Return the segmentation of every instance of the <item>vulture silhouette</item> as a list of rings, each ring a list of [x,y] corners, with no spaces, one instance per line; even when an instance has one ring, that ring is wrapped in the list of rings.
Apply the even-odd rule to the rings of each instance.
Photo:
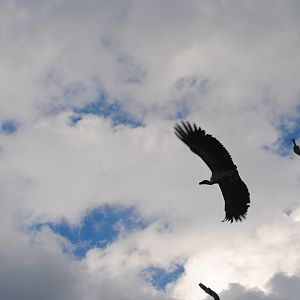
[[[236,165],[234,164],[230,155],[223,145],[215,138],[212,135],[208,134],[202,129],[194,124],[192,125],[187,121],[182,121],[181,124],[176,124],[174,128],[176,136],[189,147],[196,154],[202,158],[202,159],[210,169],[212,173],[211,180],[204,180],[199,183],[200,185],[205,184],[209,185],[218,184],[220,187],[225,203],[225,219],[221,222],[228,221],[232,222],[235,221],[241,221],[246,218],[246,214],[249,206],[250,206],[250,195],[247,187],[240,177]]]
[[[300,149],[298,145],[296,144],[295,139],[292,139],[294,145],[293,148],[294,152],[298,155],[300,155]]]

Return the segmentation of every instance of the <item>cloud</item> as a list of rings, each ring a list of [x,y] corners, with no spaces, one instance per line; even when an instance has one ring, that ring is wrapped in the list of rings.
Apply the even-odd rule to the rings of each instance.
[[[299,276],[290,276],[286,274],[282,273],[277,273],[271,279],[268,284],[269,286],[269,291],[265,292],[261,290],[248,288],[236,283],[230,285],[229,289],[220,293],[220,298],[226,300],[226,299],[239,300],[246,300],[250,299],[257,300],[263,299],[268,300],[279,300],[284,299],[289,300],[295,299],[299,294]]]
[[[148,287],[136,278],[134,274],[128,274],[125,277],[106,273],[104,274],[91,271],[84,263],[73,261],[65,254],[59,252],[59,244],[62,240],[48,230],[44,230],[32,236],[30,242],[23,236],[18,236],[18,240],[9,243],[1,246],[0,296],[4,299],[78,299],[82,299],[86,297],[90,299],[137,299],[142,297],[148,300],[153,299],[170,300],[173,299]]]
[[[253,1],[249,3],[237,1],[121,1],[75,1],[61,0],[42,4],[34,1],[3,1],[0,11],[0,27],[2,31],[0,110],[1,135],[0,144],[0,259],[2,263],[0,298],[15,299],[23,295],[21,299],[95,299],[198,299],[202,296],[197,283],[202,281],[220,291],[228,290],[229,295],[284,298],[283,287],[288,287],[299,272],[299,176],[298,157],[294,156],[287,142],[291,134],[298,136],[299,92],[299,4],[294,1]],[[251,196],[251,204],[246,222],[231,225],[219,222],[224,218],[224,204],[219,187],[198,187],[198,181],[211,177],[210,171],[173,133],[173,125],[181,117],[195,122],[220,140],[230,152],[243,180],[247,183]],[[104,248],[98,247],[89,250],[81,261],[74,259],[70,242],[59,232],[52,232],[49,228],[35,233],[27,229],[41,223],[61,224],[65,222],[75,227],[80,225],[89,211],[104,205],[132,207],[149,225],[121,235]],[[175,265],[184,266],[184,272],[163,291],[158,291],[141,277],[141,271],[152,267],[169,271]],[[103,103],[96,102],[103,91],[110,97]]]

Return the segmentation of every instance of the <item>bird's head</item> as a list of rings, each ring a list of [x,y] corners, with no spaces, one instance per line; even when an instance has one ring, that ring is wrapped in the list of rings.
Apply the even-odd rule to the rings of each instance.
[[[207,180],[202,180],[204,181],[199,182],[199,185],[212,185],[213,183],[211,181]]]

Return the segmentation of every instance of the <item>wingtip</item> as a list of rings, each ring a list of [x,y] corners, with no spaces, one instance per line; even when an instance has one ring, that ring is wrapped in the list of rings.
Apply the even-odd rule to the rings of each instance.
[[[181,130],[185,129],[188,132],[192,132],[200,130],[202,130],[201,128],[194,123],[189,122],[191,121],[186,120],[182,120],[180,121],[175,123],[174,127],[172,127],[176,130]]]
[[[220,222],[228,222],[233,223],[234,221],[237,222],[241,222],[246,219],[246,214],[247,216],[246,212],[245,214],[237,216],[231,216],[233,217],[225,216],[225,218]]]

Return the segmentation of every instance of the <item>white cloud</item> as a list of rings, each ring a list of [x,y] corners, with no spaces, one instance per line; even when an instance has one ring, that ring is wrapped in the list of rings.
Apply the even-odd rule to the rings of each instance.
[[[221,291],[234,281],[240,286],[231,286],[228,293],[236,291],[236,299],[247,299],[250,292],[258,298],[265,294],[271,299],[284,300],[284,292],[278,292],[275,273],[284,272],[292,277],[299,273],[299,197],[300,192],[298,158],[292,155],[283,158],[264,147],[276,142],[280,134],[276,127],[281,117],[294,118],[299,104],[299,4],[295,1],[199,1],[91,1],[86,2],[61,0],[47,3],[32,1],[3,1],[0,11],[1,44],[0,73],[0,121],[15,120],[20,125],[14,135],[1,135],[0,173],[1,261],[6,265],[1,271],[0,298],[12,299],[24,295],[23,299],[40,299],[42,293],[50,299],[129,299],[205,298],[198,286],[200,280]],[[224,216],[222,195],[218,187],[198,187],[198,181],[210,177],[210,170],[174,136],[172,130],[176,113],[185,107],[188,120],[194,121],[216,137],[228,148],[251,193],[251,204],[246,221],[240,224],[225,224],[220,222]],[[75,224],[90,209],[106,203],[135,205],[144,218],[155,220],[148,228],[121,237],[105,249],[92,249],[84,261],[76,262],[60,251],[61,240],[47,230],[35,237],[24,229],[33,222],[66,220]],[[86,116],[73,127],[69,121],[73,108],[94,101],[104,89],[112,99],[116,99],[133,115],[144,120],[146,127],[112,126],[111,122],[95,116]],[[167,289],[167,295],[157,293],[139,278],[139,271],[151,264],[166,268],[177,262],[185,264],[185,275]],[[14,282],[18,288],[13,295],[7,281]],[[275,286],[270,288],[267,283],[272,279]],[[41,289],[33,292],[33,283]],[[283,212],[291,208],[290,217]]]

